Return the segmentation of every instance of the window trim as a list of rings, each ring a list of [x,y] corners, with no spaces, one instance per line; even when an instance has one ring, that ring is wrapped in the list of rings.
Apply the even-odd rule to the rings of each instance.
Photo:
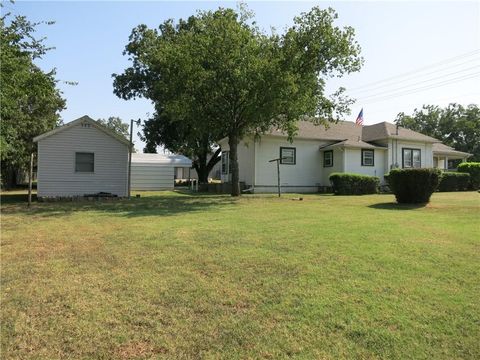
[[[80,151],[75,151],[74,171],[76,173],[88,174],[92,174],[95,173],[95,154],[94,152]],[[89,154],[93,155],[93,170],[91,171],[82,171],[77,169],[77,154]]]
[[[280,164],[285,165],[296,165],[296,147],[280,147]],[[293,163],[289,162],[284,162],[282,154],[282,152],[284,149],[291,150],[293,150]]]
[[[413,151],[418,151],[419,153],[420,166],[418,168],[421,168],[422,162],[421,148],[412,148],[402,147],[402,168],[413,169],[417,167],[414,166],[414,162]],[[410,167],[405,167],[405,150],[407,150],[411,152],[411,156],[412,166]]]
[[[324,169],[326,167],[333,167],[334,163],[333,150],[326,150],[325,152],[324,150],[323,157],[323,165]],[[325,162],[326,154],[329,153],[331,154],[331,163],[330,165],[326,165],[326,160]]]
[[[375,150],[373,149],[361,149],[361,166],[374,167],[375,165]],[[364,160],[364,153],[366,153],[367,152],[372,152],[372,164],[366,164]]]

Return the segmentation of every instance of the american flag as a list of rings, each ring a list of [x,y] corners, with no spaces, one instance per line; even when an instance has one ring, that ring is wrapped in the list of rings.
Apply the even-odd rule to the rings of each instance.
[[[362,108],[356,119],[356,125],[363,125],[363,108]]]

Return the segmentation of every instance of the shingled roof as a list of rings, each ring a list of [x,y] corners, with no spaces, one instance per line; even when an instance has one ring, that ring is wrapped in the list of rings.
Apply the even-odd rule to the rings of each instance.
[[[294,137],[297,139],[311,139],[326,140],[341,141],[349,139],[356,140],[362,137],[362,127],[355,124],[356,123],[345,121],[340,121],[336,123],[330,123],[328,129],[323,125],[317,125],[308,121],[299,121],[297,125],[298,129],[297,135]],[[288,135],[278,129],[274,129],[266,133],[267,135],[284,137]]]
[[[432,150],[435,155],[459,156],[464,157],[468,157],[472,155],[472,154],[455,150],[455,149],[442,143],[434,143],[432,147]]]
[[[382,122],[374,125],[363,126],[362,137],[363,141],[374,141],[386,139],[391,138],[395,138],[405,140],[428,142],[434,143],[440,141],[432,137],[421,134],[412,130],[401,127],[398,127],[394,124],[386,122]]]
[[[392,138],[414,141],[435,143],[440,141],[436,139],[402,127],[398,127],[398,134],[396,125],[386,122],[379,123],[374,125],[361,126],[349,121],[340,121],[336,123],[329,123],[328,129],[323,125],[317,125],[308,121],[298,121],[298,131],[295,139],[312,139],[338,141],[346,141],[343,146],[351,146],[356,144],[360,141],[365,143]],[[277,129],[267,132],[267,135],[286,137],[287,134]]]

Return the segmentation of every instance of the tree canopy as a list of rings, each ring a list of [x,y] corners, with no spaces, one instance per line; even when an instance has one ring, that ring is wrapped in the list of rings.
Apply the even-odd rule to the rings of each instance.
[[[403,112],[398,114],[395,122],[399,125],[435,138],[452,147],[459,151],[467,152],[473,154],[470,161],[480,161],[480,109],[478,105],[474,104],[464,106],[453,103],[444,108],[432,105],[425,105],[420,109],[415,109],[412,115],[407,115]]]
[[[191,134],[198,143],[203,137],[218,140],[222,137],[228,137],[232,183],[232,195],[239,195],[239,174],[237,156],[237,146],[242,138],[261,134],[274,126],[286,131],[291,137],[295,135],[297,121],[303,117],[319,123],[340,118],[348,110],[349,100],[343,96],[343,88],[330,96],[325,95],[325,85],[328,78],[359,70],[362,64],[359,45],[354,38],[354,30],[350,27],[340,28],[334,25],[337,15],[333,9],[323,10],[315,6],[310,12],[302,14],[294,19],[294,24],[282,34],[267,34],[259,29],[250,13],[242,7],[239,11],[221,8],[215,11],[205,11],[175,23],[170,19],[154,30],[142,24],[133,30],[125,50],[133,64],[120,75],[114,74],[114,92],[126,100],[140,95],[154,101],[159,121],[169,122],[173,128],[190,130],[178,134]]]
[[[43,39],[36,39],[34,35],[36,27],[41,24],[53,24],[49,22],[32,23],[23,16],[12,16],[8,13],[0,18],[0,58],[1,66],[0,79],[1,83],[0,92],[0,110],[1,120],[0,151],[2,175],[2,184],[7,187],[14,185],[16,170],[27,168],[29,156],[36,148],[33,143],[33,138],[38,135],[54,128],[60,121],[59,112],[65,108],[65,102],[57,85],[55,69],[45,73],[34,63],[35,59],[40,58],[50,49],[44,45]]]
[[[113,116],[112,116],[107,119],[99,119],[97,120],[100,124],[109,129],[126,138],[127,139],[129,139],[129,126],[128,124],[123,122],[121,118]]]

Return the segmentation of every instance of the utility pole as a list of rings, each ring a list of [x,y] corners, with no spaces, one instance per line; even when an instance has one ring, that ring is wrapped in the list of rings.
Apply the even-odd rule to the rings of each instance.
[[[129,154],[128,173],[128,197],[130,200],[131,194],[131,165],[133,146],[133,126],[134,122],[138,127],[140,125],[141,121],[140,119],[136,120],[131,119],[130,130]]]

